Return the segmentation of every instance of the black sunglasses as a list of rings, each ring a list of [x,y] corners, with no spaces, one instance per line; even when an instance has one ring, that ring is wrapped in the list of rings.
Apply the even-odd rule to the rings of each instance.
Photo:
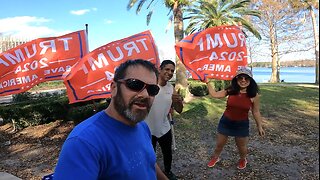
[[[154,84],[148,84],[142,81],[137,79],[130,78],[128,79],[122,79],[117,81],[117,82],[122,83],[124,83],[127,88],[131,90],[136,92],[140,92],[146,89],[150,97],[151,96],[156,96],[158,93],[160,89],[158,85]]]
[[[246,75],[240,75],[236,76],[236,79],[239,80],[246,79],[244,80],[249,80],[250,78],[250,76]]]

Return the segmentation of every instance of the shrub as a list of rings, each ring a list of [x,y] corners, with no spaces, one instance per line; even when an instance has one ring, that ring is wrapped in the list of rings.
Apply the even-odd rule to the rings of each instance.
[[[231,83],[231,81],[223,80],[211,80],[210,83],[213,83],[214,86],[216,91],[217,91],[227,88]]]
[[[14,94],[12,97],[12,101],[15,102],[19,102],[28,101],[33,99],[33,97],[32,93],[28,92],[22,92],[24,93]]]
[[[207,85],[197,80],[189,80],[189,89],[190,93],[194,95],[195,96],[203,96],[208,95],[209,92],[208,91]],[[210,80],[209,80],[211,85],[215,88],[216,92],[217,91],[224,89],[230,85],[231,81],[222,80],[218,80],[212,79]]]
[[[80,122],[94,114],[94,113],[103,109],[108,106],[109,102],[102,99],[81,103],[73,104],[69,104],[66,94],[54,94],[46,93],[41,95],[32,96],[31,100],[12,103],[13,104],[2,105],[0,109],[0,117],[4,118],[4,123],[15,122],[15,126],[18,128],[22,128],[51,122],[57,120],[62,120]],[[21,98],[18,100],[27,99],[29,98]],[[95,109],[97,111],[92,111]]]
[[[110,102],[111,101],[105,100],[100,100],[99,102],[93,101],[92,100],[91,104],[87,103],[82,105],[78,105],[70,108],[68,112],[67,119],[67,120],[71,120],[75,122],[76,124],[88,118],[97,112],[107,108]]]
[[[208,95],[208,90],[206,85],[204,84],[195,84],[197,85],[193,85],[189,86],[189,89],[190,93],[194,95],[195,96],[203,96]]]
[[[194,95],[195,96],[203,96],[208,95],[208,90],[206,84],[202,83],[199,81],[189,81],[189,89],[190,93]]]

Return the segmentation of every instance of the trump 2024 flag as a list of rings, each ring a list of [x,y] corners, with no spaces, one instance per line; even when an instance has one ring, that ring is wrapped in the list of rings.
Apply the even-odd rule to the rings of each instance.
[[[86,32],[81,30],[57,37],[39,38],[23,44],[4,52],[0,54],[0,96],[20,93],[28,90],[34,86],[45,81],[62,80],[62,75],[66,72],[82,57],[88,52]]]
[[[151,62],[158,66],[159,62],[158,52],[150,31],[145,31],[138,34],[116,41],[109,43],[94,50],[82,58],[76,65],[72,67],[71,71],[65,74],[64,83],[67,89],[67,92],[70,104],[72,103],[110,97],[111,83],[113,80],[115,69],[122,63],[128,60],[143,59]]]
[[[206,78],[210,78],[222,80],[229,80],[233,78],[239,66],[247,66],[247,57],[246,40],[245,36],[241,30],[238,26],[220,26],[206,29],[203,31],[189,35],[175,45],[176,54],[189,71],[191,74],[193,79],[198,79],[202,80]]]

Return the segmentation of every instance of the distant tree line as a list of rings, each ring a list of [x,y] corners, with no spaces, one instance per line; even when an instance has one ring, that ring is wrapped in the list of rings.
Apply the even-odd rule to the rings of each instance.
[[[283,67],[315,67],[315,60],[296,60],[294,61],[285,61],[281,62],[280,66]],[[272,62],[254,62],[251,64],[249,64],[249,66],[258,67],[270,67],[272,66]]]

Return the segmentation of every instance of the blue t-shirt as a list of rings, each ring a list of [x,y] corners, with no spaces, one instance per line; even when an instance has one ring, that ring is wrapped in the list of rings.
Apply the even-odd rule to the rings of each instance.
[[[147,124],[143,121],[139,123],[134,127],[126,125],[110,117],[103,111],[101,111],[81,123],[74,128],[63,145],[57,165],[54,174],[54,179],[60,180],[61,179],[82,179],[89,180],[93,179],[132,180],[142,179],[151,180],[156,179],[156,170],[155,172],[156,157],[151,142],[151,135]]]

